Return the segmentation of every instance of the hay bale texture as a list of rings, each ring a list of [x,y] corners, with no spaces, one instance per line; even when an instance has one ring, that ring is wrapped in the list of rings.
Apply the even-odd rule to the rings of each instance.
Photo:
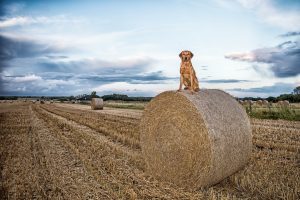
[[[92,98],[91,103],[91,109],[94,110],[102,110],[103,108],[103,99],[101,98]]]
[[[145,159],[148,173],[157,178],[166,181],[174,183],[182,187],[196,189],[203,186],[209,186],[215,184],[244,167],[250,158],[252,143],[252,137],[249,119],[243,107],[230,95],[220,90],[201,90],[193,95],[186,91],[181,92],[171,91],[167,91],[160,94],[153,99],[146,107],[140,125],[140,137],[143,155]]]

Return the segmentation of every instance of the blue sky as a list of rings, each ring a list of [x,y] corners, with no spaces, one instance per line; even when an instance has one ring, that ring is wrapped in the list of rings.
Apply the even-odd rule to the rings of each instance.
[[[97,0],[41,1],[7,1],[0,3],[0,95],[75,95],[89,93],[95,90],[99,95],[115,93],[127,94],[131,96],[153,96],[163,91],[177,89],[179,84],[179,71],[180,59],[177,55],[183,50],[191,50],[194,55],[192,61],[202,88],[215,88],[224,90],[237,97],[251,96],[258,97],[276,96],[282,93],[290,93],[300,82],[300,1],[286,0],[214,0],[208,1],[186,0],[120,1]]]

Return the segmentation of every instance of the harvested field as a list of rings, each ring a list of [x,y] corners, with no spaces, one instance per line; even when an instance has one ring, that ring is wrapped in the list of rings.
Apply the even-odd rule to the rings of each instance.
[[[242,170],[210,188],[201,188],[195,191],[178,187],[169,183],[158,181],[145,173],[145,164],[141,154],[138,127],[142,111],[111,108],[97,111],[91,111],[89,106],[84,106],[68,104],[34,104],[24,102],[12,103],[1,103],[0,108],[0,199],[155,199],[300,199],[300,122],[264,120],[251,119],[253,135],[253,150],[249,164]]]

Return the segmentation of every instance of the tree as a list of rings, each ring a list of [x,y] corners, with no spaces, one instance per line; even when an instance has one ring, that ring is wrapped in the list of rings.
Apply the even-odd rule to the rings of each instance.
[[[91,98],[97,98],[99,96],[96,95],[96,91],[92,91],[91,94]]]
[[[293,94],[298,95],[296,94],[300,94],[300,86],[298,86],[293,90]]]

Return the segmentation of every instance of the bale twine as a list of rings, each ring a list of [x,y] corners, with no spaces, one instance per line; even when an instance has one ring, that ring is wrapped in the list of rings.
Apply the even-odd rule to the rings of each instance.
[[[155,97],[146,107],[140,125],[140,139],[142,148],[142,152],[146,162],[146,166],[148,173],[157,178],[166,181],[174,183],[182,187],[187,188],[196,189],[203,186],[209,186],[217,183],[238,170],[245,166],[250,157],[252,144],[252,137],[250,123],[248,116],[242,106],[233,98],[228,94],[220,90],[201,90],[193,95],[186,91],[180,92],[170,91],[164,92]]]
[[[102,110],[103,108],[103,99],[101,98],[92,98],[91,103],[91,109],[94,110]]]

